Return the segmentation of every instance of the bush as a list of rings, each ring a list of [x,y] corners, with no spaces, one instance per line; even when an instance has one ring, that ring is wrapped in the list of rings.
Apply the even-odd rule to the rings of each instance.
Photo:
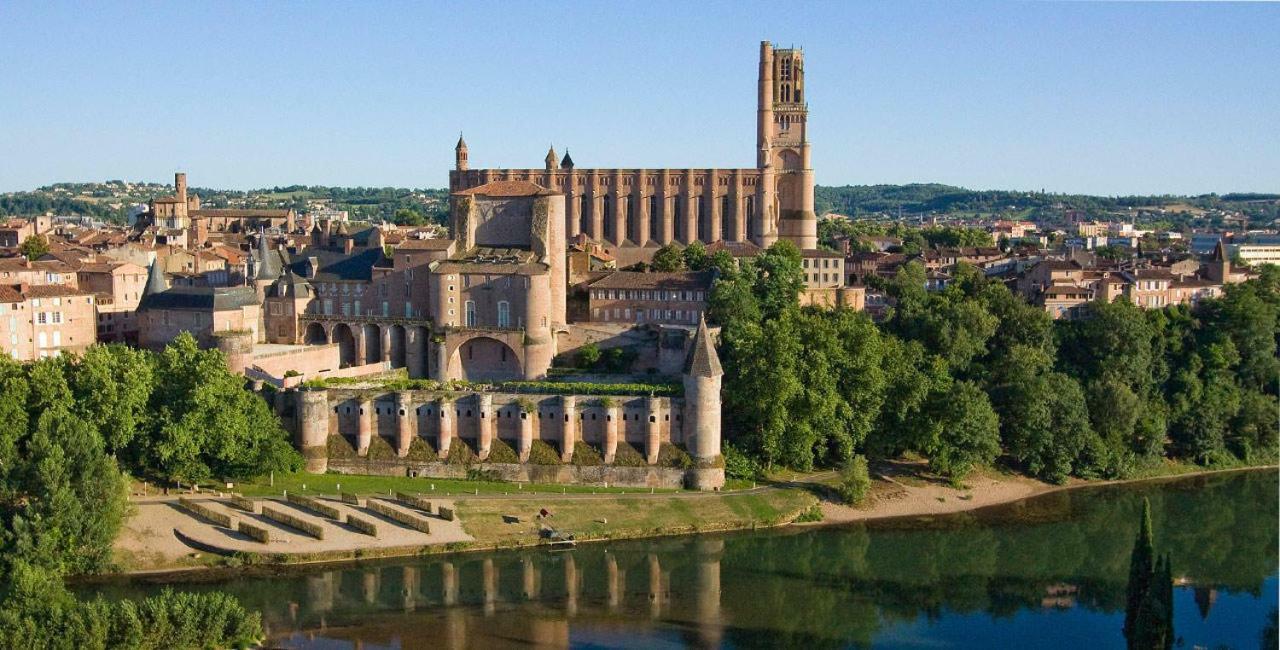
[[[794,521],[797,523],[820,522],[824,520],[824,516],[819,505],[815,504],[798,515]]]
[[[425,533],[430,533],[430,526],[429,521],[419,516],[404,512],[381,502],[371,499],[367,503],[367,507],[371,510],[383,516],[410,527],[415,530]]]
[[[232,526],[232,521],[230,516],[212,509],[204,505],[183,497],[179,499],[179,504],[199,517],[199,518],[216,525],[229,528]]]
[[[534,440],[531,445],[528,463],[538,465],[560,465],[562,464],[560,455],[548,442],[541,440]]]
[[[375,537],[378,535],[377,526],[375,522],[353,515],[347,515],[347,524],[365,534]]]
[[[505,482],[497,471],[489,469],[470,468],[467,472],[466,479],[470,481],[489,482]]]
[[[379,435],[372,435],[366,458],[372,460],[391,460],[397,458],[396,451],[387,439]]]
[[[579,367],[589,368],[594,367],[600,362],[602,355],[600,348],[596,343],[592,342],[584,345],[578,350]]]
[[[575,445],[571,463],[576,466],[598,466],[603,464],[603,458],[599,450],[584,442],[578,441]]]
[[[465,442],[461,439],[456,437],[451,442],[449,453],[445,462],[451,465],[460,465],[469,466],[478,461],[475,451]]]
[[[683,448],[671,443],[664,443],[660,445],[658,457],[657,465],[665,467],[669,467],[681,469],[689,469],[693,467],[694,463],[692,457]]]
[[[870,487],[870,480],[866,458],[861,455],[855,455],[840,472],[840,481],[837,487],[837,491],[844,502],[849,505],[857,505],[864,500]]]
[[[337,508],[323,503],[314,498],[309,497],[294,493],[291,493],[286,496],[288,502],[294,504],[321,515],[336,520],[341,520],[341,514]]]
[[[327,440],[328,457],[331,459],[352,459],[357,458],[356,450],[348,440],[344,436],[337,434],[329,436]]]
[[[438,456],[435,450],[420,436],[414,436],[411,441],[406,459],[414,461],[427,462],[437,460]]]
[[[750,480],[758,479],[762,474],[762,469],[757,461],[744,453],[732,444],[725,444],[723,448],[723,457],[726,477],[731,479]]]
[[[496,437],[491,441],[490,452],[485,462],[490,463],[519,463],[519,459],[517,454],[508,443],[500,439]]]
[[[647,460],[643,454],[632,445],[619,440],[612,465],[626,467],[642,467],[647,466]]]
[[[263,506],[261,514],[265,517],[274,521],[281,523],[306,533],[320,540],[324,540],[324,531],[323,527],[319,525],[281,511]]]
[[[395,496],[397,501],[405,505],[422,510],[430,514],[432,511],[432,505],[429,499],[420,495],[415,495],[403,492],[396,492]]]
[[[246,535],[256,541],[264,544],[269,542],[269,533],[268,529],[242,521],[238,523],[237,530],[241,533]]]
[[[251,513],[256,512],[256,503],[253,499],[247,498],[239,494],[231,494],[229,498],[232,505],[237,508]]]

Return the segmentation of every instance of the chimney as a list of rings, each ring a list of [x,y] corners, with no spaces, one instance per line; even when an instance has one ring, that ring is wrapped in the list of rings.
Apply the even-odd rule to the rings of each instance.
[[[353,254],[354,246],[354,238],[349,236],[343,238],[343,250],[344,254],[349,255]]]
[[[315,279],[318,268],[318,257],[307,257],[306,277],[309,279]]]
[[[176,197],[184,206],[187,202],[187,183],[186,174],[178,171],[175,175],[175,183]]]

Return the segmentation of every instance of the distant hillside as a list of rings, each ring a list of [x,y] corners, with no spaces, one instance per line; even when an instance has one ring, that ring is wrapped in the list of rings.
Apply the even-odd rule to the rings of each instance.
[[[190,191],[200,196],[203,206],[211,208],[293,208],[301,212],[313,205],[322,203],[336,209],[348,211],[354,220],[390,220],[409,223],[444,222],[447,212],[447,190],[429,189],[307,186],[296,185],[242,191],[194,187]],[[135,183],[113,180],[100,183],[58,183],[29,191],[0,194],[0,216],[24,216],[51,213],[58,215],[84,215],[119,223],[124,222],[131,207],[174,192],[173,186],[151,183]]]
[[[1189,196],[1138,196],[1110,197],[999,190],[978,191],[941,184],[910,184],[904,185],[818,186],[814,195],[818,214],[834,213],[858,217],[935,214],[998,216],[1032,220],[1069,210],[1081,210],[1098,219],[1138,208],[1161,213],[1158,217],[1176,223],[1211,210],[1242,213],[1254,224],[1268,223],[1276,219],[1280,194],[1237,194]],[[353,218],[363,220],[390,220],[403,223],[444,222],[447,217],[447,190],[386,187],[343,187],[294,185],[245,191],[193,188],[207,207],[292,207],[302,212],[317,201],[351,213]],[[91,216],[110,221],[123,222],[131,206],[174,192],[172,185],[113,180],[99,183],[58,183],[30,191],[0,194],[0,216],[46,214]]]
[[[869,216],[877,214],[968,213],[994,214],[1008,212],[1019,218],[1033,218],[1041,211],[1081,210],[1098,217],[1135,208],[1173,212],[1212,210],[1238,211],[1253,219],[1275,220],[1280,194],[1239,194],[1187,196],[1134,196],[1112,197],[998,190],[979,191],[941,184],[909,184],[905,185],[817,186],[815,193],[815,208],[820,215],[833,212],[850,216]]]

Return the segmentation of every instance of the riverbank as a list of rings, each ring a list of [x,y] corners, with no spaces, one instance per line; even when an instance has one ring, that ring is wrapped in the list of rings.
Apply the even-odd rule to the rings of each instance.
[[[1274,470],[1276,466],[1189,471],[1184,467],[1171,467],[1164,473],[1118,481],[1074,481],[1064,485],[1051,485],[1018,475],[988,471],[974,475],[956,487],[928,474],[920,463],[898,462],[875,466],[873,486],[867,502],[857,508],[834,503],[825,484],[835,478],[833,473],[803,475],[751,489],[719,493],[595,494],[575,493],[508,494],[488,493],[452,498],[462,529],[471,540],[408,545],[356,543],[345,549],[330,544],[321,550],[296,547],[290,552],[256,552],[239,549],[194,548],[174,533],[192,528],[147,516],[155,512],[172,519],[175,509],[150,503],[138,505],[117,542],[117,557],[125,574],[175,575],[195,571],[221,571],[347,562],[379,558],[532,547],[545,543],[540,529],[548,527],[586,542],[730,531],[790,525],[834,525],[891,518],[940,516],[1010,503],[1056,491],[1142,481],[1171,480],[1220,472]],[[545,508],[549,517],[537,516]]]

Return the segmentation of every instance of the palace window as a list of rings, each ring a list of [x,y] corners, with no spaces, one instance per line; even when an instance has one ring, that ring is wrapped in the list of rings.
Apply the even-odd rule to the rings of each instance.
[[[471,300],[465,301],[465,322],[467,327],[476,327],[476,309],[475,302]]]
[[[498,327],[505,328],[510,326],[510,309],[509,302],[505,301],[499,301],[497,304],[497,315]]]

